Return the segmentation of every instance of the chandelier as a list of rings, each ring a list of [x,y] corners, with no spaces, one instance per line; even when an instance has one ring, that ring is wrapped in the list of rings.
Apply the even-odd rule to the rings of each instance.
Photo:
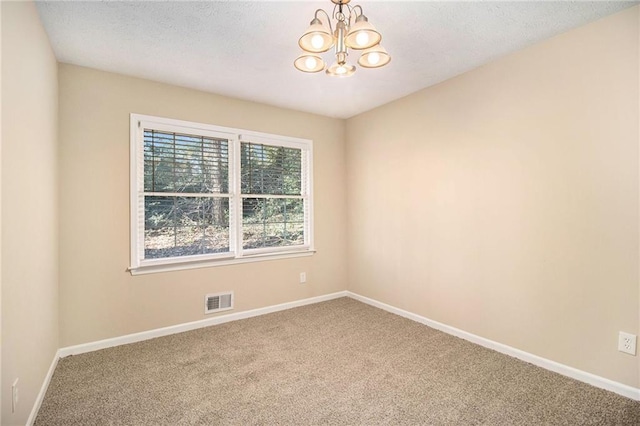
[[[368,21],[367,17],[363,13],[362,7],[358,5],[352,7],[348,4],[351,0],[330,0],[335,4],[332,15],[335,22],[335,31],[333,28],[329,14],[320,8],[316,11],[308,29],[297,42],[304,52],[294,62],[294,66],[302,72],[315,73],[326,69],[326,74],[336,77],[347,77],[353,75],[356,69],[355,65],[347,63],[349,53],[348,49],[363,51],[357,63],[364,68],[378,68],[387,64],[391,59],[388,53],[380,44],[382,37]],[[329,51],[335,45],[335,62],[327,68],[323,58],[318,54]],[[320,20],[319,16],[320,12],[326,16],[326,23]]]

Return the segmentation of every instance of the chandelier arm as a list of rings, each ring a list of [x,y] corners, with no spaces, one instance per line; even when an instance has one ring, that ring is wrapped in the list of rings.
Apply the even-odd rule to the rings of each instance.
[[[353,10],[354,8],[348,3],[346,3],[345,6],[347,6],[347,10],[349,11],[349,16],[347,19],[347,25],[348,23],[350,27],[351,25],[351,19],[353,16]],[[355,7],[359,7],[361,6],[357,6]],[[361,7],[360,9],[362,9]]]
[[[314,15],[315,18],[318,18],[318,13],[320,12],[324,13],[327,18],[327,22],[331,31],[331,33],[333,33],[333,29],[331,23],[331,19],[327,12],[326,11],[322,9],[317,9]]]
[[[363,7],[358,4],[352,7],[348,5],[346,6],[349,6],[349,28],[354,23],[356,18],[361,15],[364,15],[364,11],[363,13],[362,8]],[[360,9],[360,13],[356,13],[356,8]]]
[[[333,9],[332,14],[333,19],[338,20],[339,20],[338,15],[340,15],[344,16],[342,12],[341,5],[342,4],[335,4]],[[336,12],[337,8],[339,10]]]

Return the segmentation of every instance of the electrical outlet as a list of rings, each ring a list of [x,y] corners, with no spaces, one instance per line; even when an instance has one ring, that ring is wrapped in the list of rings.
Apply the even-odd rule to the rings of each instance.
[[[17,409],[18,399],[19,399],[18,388],[18,383],[19,379],[17,378],[16,378],[12,386],[12,413],[15,413]]]
[[[622,352],[630,354],[635,356],[636,352],[636,346],[637,336],[635,335],[623,332],[619,332],[618,350]]]
[[[306,274],[305,272],[301,272],[300,275],[300,281],[301,285],[302,283],[306,283]]]

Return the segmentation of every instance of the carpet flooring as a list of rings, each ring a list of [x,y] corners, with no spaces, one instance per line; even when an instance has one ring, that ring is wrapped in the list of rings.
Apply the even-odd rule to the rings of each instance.
[[[36,420],[35,425],[493,425],[640,425],[640,403],[559,375],[348,298],[335,300],[146,341],[64,358],[58,364]]]

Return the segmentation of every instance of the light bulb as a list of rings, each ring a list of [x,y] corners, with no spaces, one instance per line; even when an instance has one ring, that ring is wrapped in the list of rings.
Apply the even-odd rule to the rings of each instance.
[[[359,46],[366,46],[369,41],[369,36],[367,32],[361,31],[356,36],[356,44]]]
[[[307,57],[305,61],[305,66],[310,70],[315,68],[317,64],[317,62],[316,58],[309,56],[311,57]]]
[[[367,59],[367,60],[370,65],[374,65],[378,64],[380,60],[380,56],[378,52],[372,52],[368,54]]]
[[[311,38],[311,45],[316,49],[318,49],[322,47],[324,42],[322,35],[316,34]]]
[[[336,69],[336,74],[343,74],[347,71],[345,67],[343,66],[341,66]]]

